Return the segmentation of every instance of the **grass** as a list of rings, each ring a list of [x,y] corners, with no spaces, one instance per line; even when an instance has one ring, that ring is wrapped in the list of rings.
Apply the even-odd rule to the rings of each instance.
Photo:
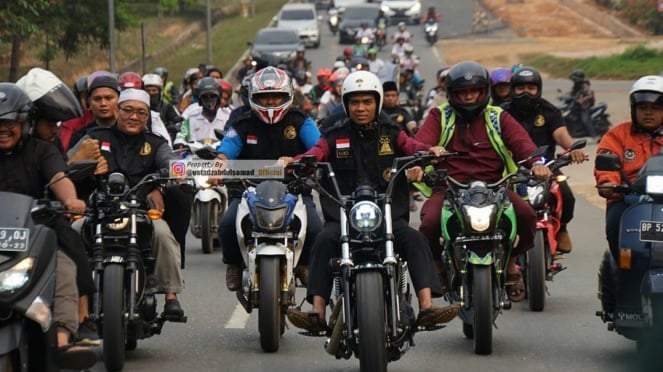
[[[523,63],[537,68],[548,73],[551,77],[558,78],[566,78],[569,71],[576,69],[582,69],[589,76],[593,79],[601,79],[634,80],[645,75],[658,74],[663,67],[661,63],[663,60],[663,51],[648,48],[643,45],[639,45],[628,49],[621,54],[605,57],[593,57],[580,59],[562,58],[549,55],[523,55]]]
[[[157,52],[165,48],[193,23],[202,22],[203,32],[187,41],[184,45],[173,52],[169,51],[165,56],[158,55],[146,61],[145,71],[149,72],[159,65],[168,68],[171,80],[178,84],[186,69],[195,66],[206,61],[206,35],[204,31],[205,17],[197,12],[193,15],[181,16],[164,16],[160,19],[154,14],[150,16],[139,16],[145,27],[146,41],[146,56]],[[255,12],[254,19],[242,19],[237,13],[217,20],[212,29],[212,63],[226,73],[247,48],[246,41],[254,39],[256,33],[259,29],[268,25],[272,18],[287,0],[253,0]],[[92,45],[87,45],[75,56],[67,61],[61,53],[47,67],[66,83],[72,84],[79,77],[99,69],[108,69],[108,50]],[[132,66],[132,70],[142,74],[141,59],[142,53],[141,30],[139,26],[116,34],[116,69],[120,72],[126,71],[126,66]],[[47,68],[37,57],[43,46],[43,41],[31,39],[23,45],[22,63],[19,69],[19,77],[33,67]],[[8,77],[10,44],[0,42],[0,81]],[[239,4],[239,0],[212,0],[213,10],[223,6]],[[154,13],[141,9],[140,12]]]

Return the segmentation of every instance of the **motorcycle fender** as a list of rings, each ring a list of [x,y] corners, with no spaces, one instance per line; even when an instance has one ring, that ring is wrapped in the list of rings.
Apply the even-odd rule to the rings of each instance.
[[[294,251],[294,265],[296,266],[301,256],[303,250],[303,246],[306,239],[307,225],[307,214],[306,207],[303,202],[301,194],[300,195],[294,209],[293,214],[296,217],[301,221],[301,228],[297,238],[295,246],[293,247]]]
[[[290,283],[294,276],[294,255],[293,251],[289,249],[283,244],[278,243],[276,244],[260,244],[255,250],[256,260],[259,261],[261,256],[284,256],[286,261],[286,279],[285,283]]]
[[[242,222],[244,218],[248,218],[249,212],[248,204],[246,200],[242,198],[238,206],[235,222],[235,226],[237,237],[238,242],[245,264],[248,264],[249,260],[247,253],[247,248],[246,248],[244,232],[242,229]]]
[[[217,191],[216,191],[212,188],[208,188],[206,189],[199,189],[196,193],[194,197],[194,203],[199,202],[209,202],[213,200],[217,200],[220,204],[221,202],[221,197]]]
[[[663,268],[655,269],[649,270],[643,279],[641,293],[644,295],[654,295],[663,293]]]
[[[492,264],[493,262],[493,254],[490,252],[486,254],[486,255],[482,257],[478,256],[475,252],[469,250],[468,263],[474,265],[487,266]]]
[[[21,321],[14,321],[12,322],[3,324],[0,328],[0,355],[6,354],[14,350],[19,348],[20,340],[25,337],[24,332]]]

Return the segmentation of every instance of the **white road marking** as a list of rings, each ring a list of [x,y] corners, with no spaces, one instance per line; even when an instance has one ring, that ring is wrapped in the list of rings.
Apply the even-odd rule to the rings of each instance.
[[[241,304],[237,304],[231,316],[223,328],[230,329],[242,329],[246,328],[246,324],[250,316],[245,310]]]

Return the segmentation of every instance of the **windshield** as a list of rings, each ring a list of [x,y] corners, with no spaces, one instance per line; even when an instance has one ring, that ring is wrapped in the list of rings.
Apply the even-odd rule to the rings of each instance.
[[[354,7],[350,9],[346,9],[344,16],[344,18],[349,19],[373,19],[377,17],[378,13],[378,8],[372,7]]]
[[[286,10],[282,11],[280,17],[281,21],[287,20],[292,21],[300,21],[311,20],[315,19],[313,11],[309,9],[304,9],[300,10]]]
[[[293,32],[288,32],[284,31],[278,31],[260,32],[256,39],[255,44],[295,44],[299,42],[299,39],[297,34]]]

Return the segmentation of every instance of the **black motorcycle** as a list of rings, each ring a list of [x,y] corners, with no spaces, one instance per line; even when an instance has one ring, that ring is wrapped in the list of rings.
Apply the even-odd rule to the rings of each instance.
[[[572,96],[564,94],[558,97],[558,99],[561,103],[558,107],[562,113],[564,121],[571,137],[584,137],[589,135],[581,120],[581,114],[582,109]],[[589,108],[592,126],[597,136],[601,137],[610,129],[611,125],[607,111],[607,104],[602,102]]]
[[[79,369],[91,367],[96,360],[89,361],[80,360],[71,365],[59,365],[56,328],[53,319],[53,307],[55,288],[56,254],[57,247],[54,243],[57,239],[54,230],[48,227],[58,216],[66,212],[60,203],[49,200],[47,190],[44,199],[36,200],[26,195],[0,191],[0,202],[4,208],[0,216],[0,371],[28,371],[41,372],[56,371],[62,368]],[[96,162],[75,163],[65,174],[87,176],[92,174],[96,166]]]
[[[628,206],[621,216],[618,252],[605,252],[599,271],[599,298],[603,309],[596,313],[607,325],[608,330],[615,331],[628,339],[636,341],[638,350],[646,357],[660,358],[663,341],[663,154],[658,154],[648,160],[633,182],[629,182],[625,185],[615,186],[614,190],[623,193]],[[614,171],[622,171],[622,166],[618,157],[611,154],[598,154],[595,165],[597,170]],[[621,179],[628,180],[624,174]]]
[[[144,198],[146,188],[167,185],[172,179],[157,173],[147,175],[133,187],[129,187],[125,175],[121,173],[111,173],[106,180],[102,180],[99,187],[90,198],[83,230],[84,241],[91,247],[91,257],[95,290],[92,303],[91,319],[97,323],[97,327],[103,340],[103,352],[106,369],[116,371],[123,369],[125,358],[125,350],[134,350],[137,346],[137,340],[147,338],[160,333],[165,321],[186,322],[186,317],[171,317],[157,313],[156,295],[152,289],[158,279],[152,275],[155,263],[151,245],[154,229],[151,221],[161,217],[161,212],[153,209],[146,209],[141,202]]]
[[[391,171],[391,178],[384,194],[379,194],[373,187],[366,185],[359,186],[351,195],[342,195],[330,163],[315,163],[314,157],[306,158],[289,166],[298,177],[308,177],[309,185],[337,204],[340,209],[341,245],[341,257],[330,263],[334,277],[334,291],[330,305],[332,309],[325,350],[338,359],[348,359],[354,355],[360,359],[360,371],[386,371],[388,362],[397,360],[414,344],[413,337],[417,329],[415,316],[411,302],[412,297],[407,270],[407,263],[395,253],[392,229],[391,202],[395,182],[404,170],[419,162],[419,156],[396,158]],[[318,182],[317,171],[330,180],[332,190],[328,190]],[[422,328],[421,330],[435,330],[443,326]]]

